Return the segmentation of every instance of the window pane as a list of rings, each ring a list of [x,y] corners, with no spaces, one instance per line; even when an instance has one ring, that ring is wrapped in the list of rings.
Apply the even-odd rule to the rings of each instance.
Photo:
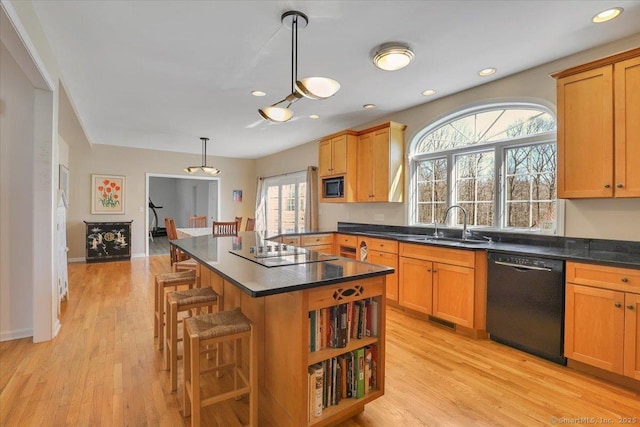
[[[267,233],[269,236],[282,233],[294,233],[304,231],[304,221],[306,186],[306,173],[295,173],[265,179],[264,186],[264,191],[266,202],[266,221]]]
[[[507,227],[515,227],[526,228],[530,227],[530,202],[514,202],[507,204]]]
[[[416,196],[417,204],[416,221],[419,223],[433,223],[446,208],[445,204],[447,199],[447,164],[446,159],[434,159],[417,162],[416,187],[417,194]]]
[[[297,232],[305,232],[305,219],[306,197],[306,182],[302,182],[298,184],[298,207],[297,228]]]

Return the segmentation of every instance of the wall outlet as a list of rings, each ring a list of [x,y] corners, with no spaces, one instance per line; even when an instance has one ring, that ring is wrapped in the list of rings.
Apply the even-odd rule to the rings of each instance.
[[[377,221],[384,221],[385,217],[385,215],[383,214],[374,214],[374,220]]]

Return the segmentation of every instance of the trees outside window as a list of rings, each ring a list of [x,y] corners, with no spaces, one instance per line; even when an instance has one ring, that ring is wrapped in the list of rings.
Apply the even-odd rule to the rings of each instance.
[[[266,216],[267,236],[288,233],[300,233],[305,231],[304,226],[305,201],[306,193],[306,172],[300,172],[269,178],[265,178],[263,186],[263,191],[266,196]]]
[[[556,120],[547,109],[539,105],[514,103],[510,104],[489,105],[456,113],[424,129],[413,144],[411,153],[413,205],[411,211],[410,224],[443,224],[445,210],[449,205],[458,204],[466,209],[468,226],[477,226],[537,231],[543,221],[555,221],[557,209],[556,190]],[[458,210],[447,219],[447,225],[454,226],[462,224],[462,213]]]

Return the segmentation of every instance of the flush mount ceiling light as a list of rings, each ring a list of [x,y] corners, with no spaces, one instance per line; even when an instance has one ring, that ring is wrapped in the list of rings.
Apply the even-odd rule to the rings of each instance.
[[[298,44],[298,28],[305,28],[308,23],[308,17],[301,12],[295,11],[287,11],[281,17],[281,21],[284,26],[292,31],[291,52],[291,93],[283,99],[268,107],[264,108],[258,110],[260,115],[266,120],[274,122],[285,122],[291,119],[293,112],[289,107],[295,102],[303,97],[316,100],[328,98],[336,94],[340,87],[339,83],[332,79],[324,77],[309,77],[298,80],[297,76]],[[286,103],[286,108],[278,105]]]
[[[363,107],[363,109],[369,110],[371,109],[375,109],[376,107],[376,105],[374,104],[364,104]]]
[[[619,7],[614,7],[616,8],[611,8],[603,11],[597,14],[592,18],[592,22],[597,23],[601,23],[609,21],[619,16],[623,12],[623,8]]]
[[[184,171],[191,174],[196,172],[201,169],[204,172],[214,176],[218,175],[222,171],[212,166],[208,166],[206,163],[206,146],[209,139],[205,137],[201,137],[202,145],[202,165],[198,166],[190,166],[184,169]]]
[[[257,90],[255,90],[251,92],[251,95],[258,97],[262,97],[267,95],[266,94],[264,91]]]
[[[422,92],[423,97],[424,96],[431,96],[436,94],[437,93],[436,90],[432,89],[427,89]]]
[[[373,63],[378,68],[387,71],[395,71],[406,67],[414,59],[414,54],[406,45],[398,43],[385,43],[377,48],[377,50],[373,58]]]

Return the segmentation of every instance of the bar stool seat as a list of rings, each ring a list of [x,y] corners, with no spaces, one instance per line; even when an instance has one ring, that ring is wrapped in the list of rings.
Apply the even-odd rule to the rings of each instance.
[[[197,261],[194,259],[190,258],[190,259],[179,261],[173,263],[172,268],[173,272],[176,272],[192,270],[196,270],[197,266]]]
[[[171,287],[177,290],[179,286],[186,286],[190,289],[196,285],[196,274],[195,270],[188,270],[179,272],[165,273],[156,275],[155,279],[154,300],[154,337],[159,337],[158,342],[159,349],[162,350],[164,339],[163,334],[165,319],[164,321],[165,297],[165,289]]]
[[[249,394],[249,427],[257,427],[257,386],[258,382],[257,369],[257,339],[250,321],[238,308],[231,310],[191,317],[184,320],[184,384],[183,417],[191,417],[191,426],[200,426],[202,408],[225,400]],[[201,389],[201,375],[208,372],[228,370],[233,369],[233,390],[210,396],[202,396]],[[203,347],[210,345],[218,345],[226,342],[232,342],[233,362],[222,364],[220,351],[216,354],[215,366],[207,369],[200,369],[200,357]],[[249,379],[244,375],[241,369],[241,339],[249,339]]]
[[[177,390],[177,366],[178,360],[183,358],[178,353],[178,342],[181,341],[178,337],[178,313],[187,311],[191,316],[191,310],[195,310],[199,313],[204,308],[208,308],[209,313],[213,312],[214,306],[217,306],[218,296],[215,291],[209,287],[203,288],[194,288],[181,291],[172,291],[167,293],[166,298],[166,316],[165,337],[166,341],[165,362],[165,370],[170,370],[171,386],[171,391]]]

